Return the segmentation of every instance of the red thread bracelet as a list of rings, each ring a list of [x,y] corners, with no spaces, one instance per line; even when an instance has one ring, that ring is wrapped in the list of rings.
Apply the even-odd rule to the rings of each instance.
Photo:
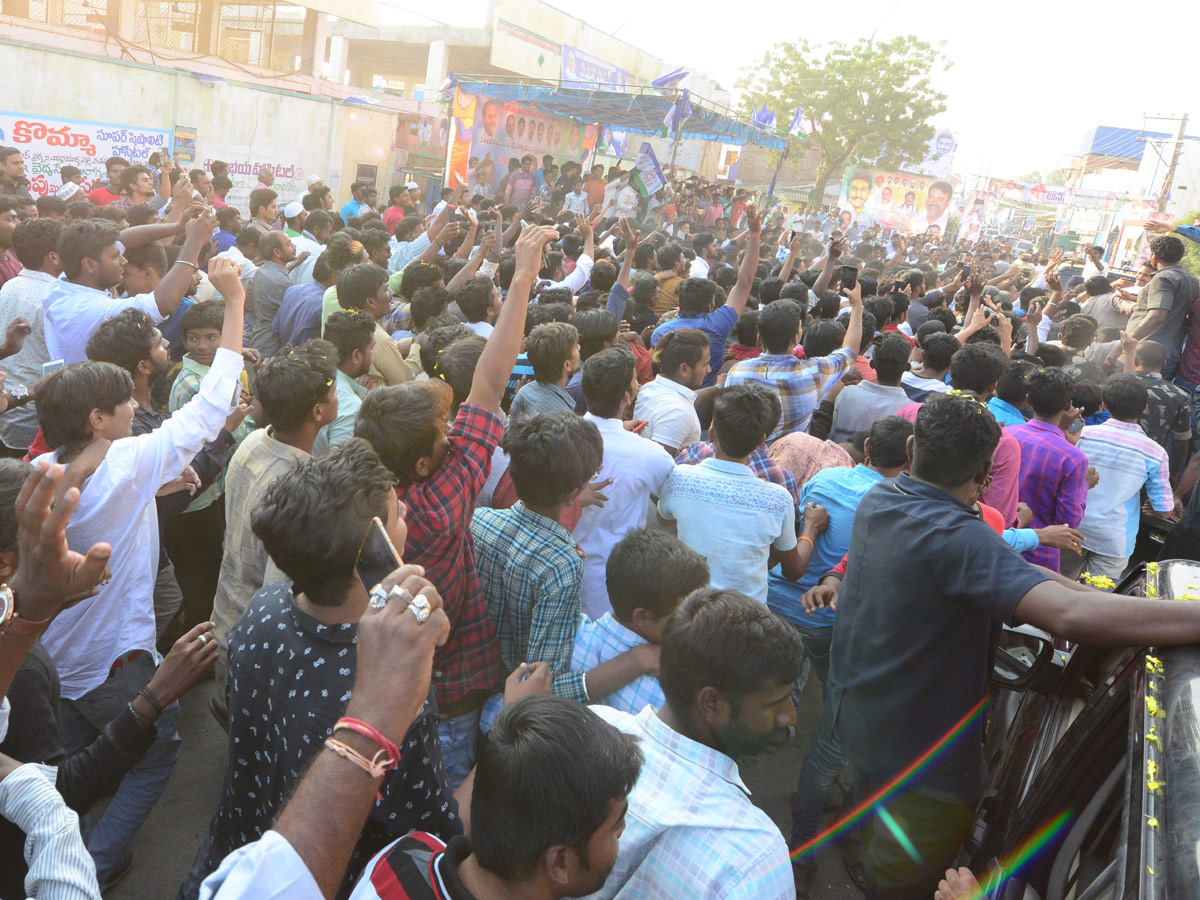
[[[397,745],[389,740],[371,725],[358,719],[350,717],[343,717],[337,721],[333,729],[334,733],[343,728],[353,731],[371,740],[381,747],[390,758],[389,768],[395,767],[400,759],[400,751]]]

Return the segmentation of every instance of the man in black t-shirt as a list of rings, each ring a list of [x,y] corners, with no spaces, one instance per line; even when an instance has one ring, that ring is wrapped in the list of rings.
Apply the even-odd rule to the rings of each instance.
[[[834,626],[829,696],[842,746],[855,767],[858,786],[873,796],[966,721],[965,731],[946,743],[912,778],[878,800],[887,817],[869,825],[863,863],[876,898],[929,898],[970,828],[974,806],[985,786],[980,714],[972,715],[988,695],[993,637],[1000,623],[1029,623],[1062,638],[1093,645],[1172,645],[1200,640],[1200,611],[1192,605],[1116,596],[1081,585],[1026,562],[981,520],[976,501],[988,480],[1001,429],[988,409],[967,395],[939,395],[924,404],[916,419],[911,474],[871,489],[858,507]],[[898,831],[879,824],[890,819]]]

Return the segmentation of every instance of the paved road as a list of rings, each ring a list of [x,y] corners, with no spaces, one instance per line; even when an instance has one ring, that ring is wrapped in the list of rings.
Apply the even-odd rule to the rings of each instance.
[[[172,900],[205,834],[219,796],[226,755],[226,737],[206,708],[216,686],[210,680],[196,688],[182,700],[181,732],[183,740],[182,754],[165,794],[134,843],[134,867],[121,883],[105,896],[111,900]],[[803,757],[816,732],[821,706],[819,681],[811,677],[800,706],[797,738],[780,751],[741,764],[742,775],[757,801],[787,835],[790,830],[790,800]],[[821,857],[812,896],[824,900],[859,900],[862,896],[846,876],[839,856],[835,850]]]

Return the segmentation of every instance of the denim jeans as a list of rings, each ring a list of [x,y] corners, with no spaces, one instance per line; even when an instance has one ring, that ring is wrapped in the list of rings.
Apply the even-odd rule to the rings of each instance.
[[[156,721],[158,737],[141,760],[125,777],[102,815],[89,814],[83,824],[89,850],[95,863],[98,879],[102,884],[112,872],[165,789],[180,752],[178,729],[179,705],[173,701]],[[69,756],[90,744],[101,732],[149,682],[155,671],[154,658],[146,651],[131,659],[127,653],[120,658],[124,663],[112,671],[105,682],[76,700],[61,699],[60,706],[65,751]]]
[[[798,785],[793,798],[791,843],[793,848],[804,845],[819,833],[826,798],[831,787],[846,764],[846,759],[836,735],[829,697],[828,681],[832,627],[821,628],[801,631],[801,637],[807,654],[824,687],[824,709],[818,733],[803,762]]]
[[[479,733],[480,709],[475,710],[454,718],[441,720],[437,726],[445,773],[452,790],[457,790],[469,774],[475,763],[475,743]]]

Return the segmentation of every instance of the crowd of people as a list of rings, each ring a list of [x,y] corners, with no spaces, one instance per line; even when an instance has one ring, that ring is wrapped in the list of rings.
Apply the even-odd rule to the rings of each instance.
[[[1156,236],[1136,279],[1115,278],[1097,247],[1074,277],[1069,257],[869,228],[847,237],[832,212],[761,210],[747,191],[689,181],[642,198],[625,172],[521,159],[498,190],[447,189],[428,211],[415,183],[393,186],[382,210],[374,186],[355,182],[343,206],[316,176],[299,197],[279,197],[264,169],[244,211],[225,204],[228,172],[107,160],[108,183],[33,200],[18,150],[0,149],[0,372],[0,696],[1,897],[98,897],[134,866],[130,845],[163,793],[180,754],[179,699],[203,678],[216,677],[210,711],[229,735],[222,794],[178,897],[187,898],[816,897],[811,846],[829,809],[848,808],[892,780],[988,694],[995,625],[1027,622],[1071,643],[1164,645],[1200,641],[1196,608],[1110,593],[1130,562],[1142,507],[1200,529],[1194,395],[1200,380],[1198,281],[1179,265],[1194,228]],[[886,802],[901,832],[872,826],[842,843],[851,877],[877,898],[971,897],[973,873],[952,868],[985,786],[979,725]],[[811,671],[822,682],[823,718],[800,771],[787,838],[749,796],[737,764],[787,742]]]

